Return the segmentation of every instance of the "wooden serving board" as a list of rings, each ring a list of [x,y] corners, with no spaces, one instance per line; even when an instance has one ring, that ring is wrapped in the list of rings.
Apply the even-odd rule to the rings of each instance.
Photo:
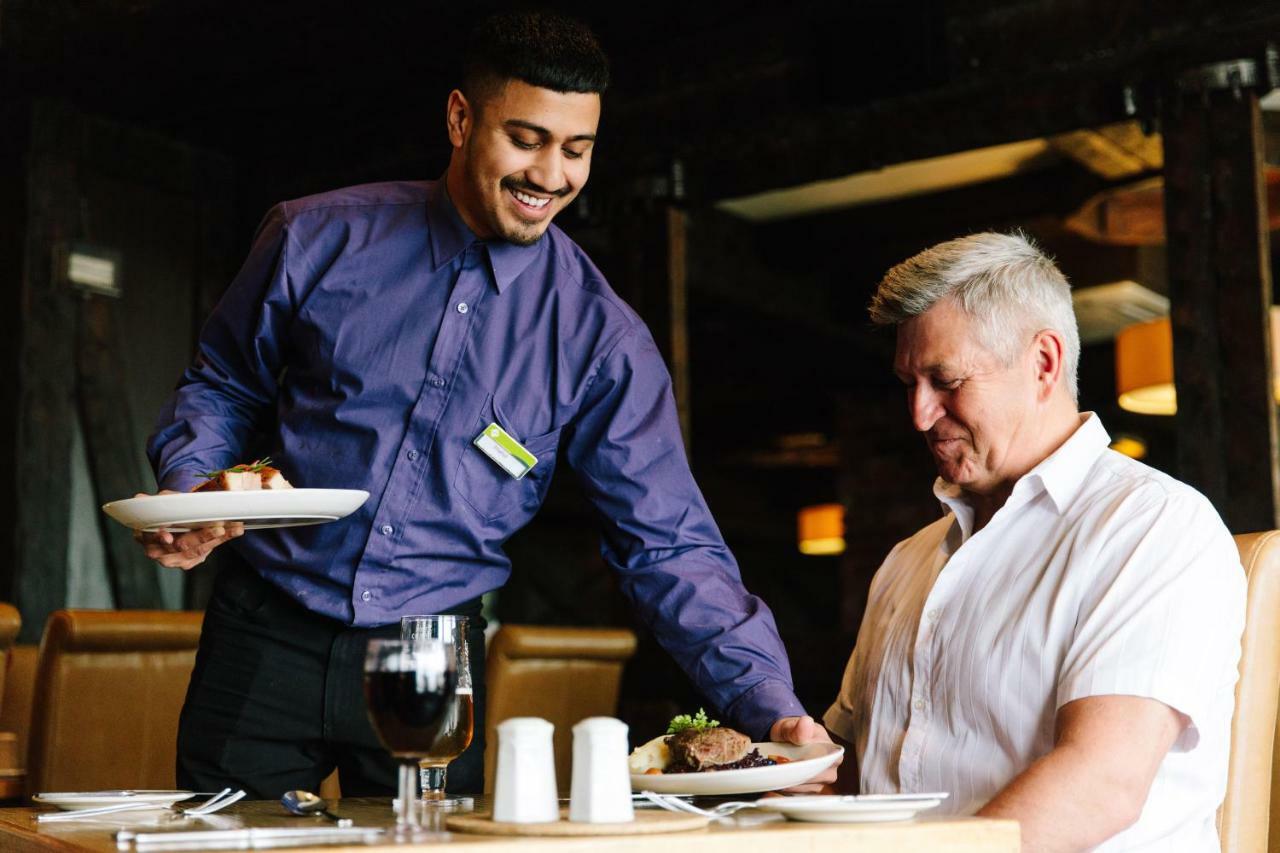
[[[561,820],[553,823],[514,823],[493,821],[490,812],[467,814],[449,815],[446,819],[447,828],[453,831],[492,835],[515,836],[587,836],[651,834],[690,831],[704,828],[709,822],[709,818],[698,815],[655,810],[636,809],[634,821],[627,823],[595,823],[571,822],[567,820],[567,809],[561,809]]]

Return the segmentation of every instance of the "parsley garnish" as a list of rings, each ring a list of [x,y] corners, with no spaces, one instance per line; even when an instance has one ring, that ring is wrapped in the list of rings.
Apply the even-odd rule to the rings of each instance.
[[[704,709],[700,708],[696,715],[691,716],[686,714],[678,715],[671,720],[667,731],[668,735],[676,734],[683,731],[691,729],[695,731],[702,732],[720,725],[719,721],[708,719]]]
[[[268,467],[271,460],[270,456],[260,460],[256,460],[251,463],[237,465],[216,471],[207,473],[202,473],[199,475],[207,480],[213,479],[227,473],[260,473],[264,468]]]

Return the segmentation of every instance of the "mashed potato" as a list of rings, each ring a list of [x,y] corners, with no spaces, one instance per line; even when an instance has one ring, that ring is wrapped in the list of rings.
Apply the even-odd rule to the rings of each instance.
[[[629,771],[634,774],[642,774],[652,770],[663,771],[670,761],[669,749],[665,742],[668,735],[663,734],[636,748],[628,758]]]

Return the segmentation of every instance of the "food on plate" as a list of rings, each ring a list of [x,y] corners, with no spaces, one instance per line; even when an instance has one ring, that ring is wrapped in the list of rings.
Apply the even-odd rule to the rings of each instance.
[[[204,474],[205,481],[191,490],[194,492],[219,491],[277,490],[293,488],[278,469],[270,466],[270,457],[263,459]]]
[[[748,753],[751,742],[749,737],[733,729],[716,727],[703,731],[688,729],[669,737],[667,741],[673,765],[685,767],[692,771],[701,771],[740,761]]]
[[[639,774],[706,772],[769,766],[788,761],[780,756],[762,756],[746,735],[707,718],[704,710],[700,709],[696,715],[679,715],[671,721],[667,733],[651,740],[634,750],[628,760],[631,774]]]
[[[667,735],[663,734],[634,749],[628,759],[630,772],[638,774],[643,773],[649,774],[656,773],[661,773],[670,761],[670,754],[666,743]]]

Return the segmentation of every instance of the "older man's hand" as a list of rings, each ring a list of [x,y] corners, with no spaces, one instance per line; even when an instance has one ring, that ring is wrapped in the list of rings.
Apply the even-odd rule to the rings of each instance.
[[[780,718],[770,728],[770,740],[777,743],[787,743],[799,745],[811,743],[834,743],[826,729],[811,717],[806,715]],[[786,790],[795,793],[830,793],[830,785],[836,781],[838,763],[803,784]]]
[[[228,524],[193,530],[175,536],[172,532],[164,531],[153,533],[135,531],[134,537],[142,546],[147,557],[166,567],[188,570],[202,563],[215,548],[226,542],[243,535],[244,529],[242,522],[233,522]],[[159,494],[176,494],[170,490],[163,490]],[[145,493],[134,497],[149,497]]]

